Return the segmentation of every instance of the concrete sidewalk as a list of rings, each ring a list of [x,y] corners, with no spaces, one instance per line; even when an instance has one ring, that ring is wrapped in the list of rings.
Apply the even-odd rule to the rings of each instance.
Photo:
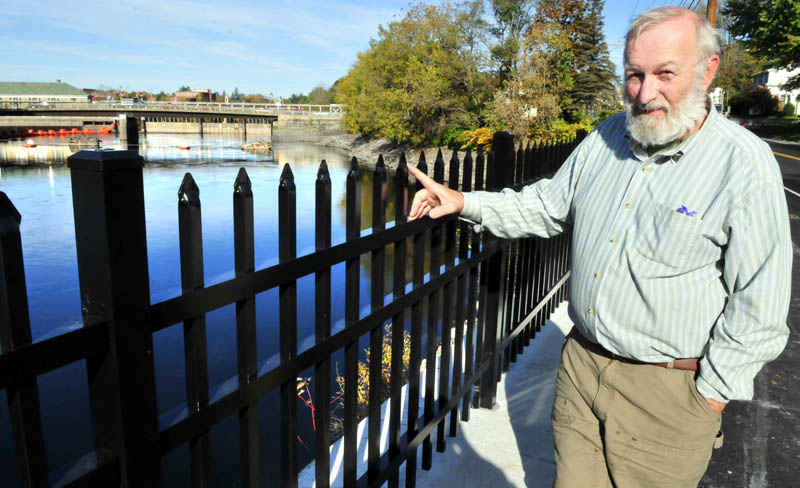
[[[550,417],[562,342],[572,325],[566,313],[566,303],[562,303],[529,346],[504,375],[498,385],[497,404],[494,409],[472,409],[470,422],[460,422],[458,436],[454,438],[447,437],[447,450],[443,453],[434,452],[432,469],[428,472],[418,469],[417,486],[423,488],[449,486],[484,488],[519,487],[551,487],[555,471],[552,434],[550,430]]]
[[[565,302],[556,310],[551,319],[502,378],[498,386],[497,405],[494,410],[472,409],[470,422],[460,422],[458,436],[447,440],[447,450],[443,453],[434,452],[432,471],[424,471],[418,465],[417,486],[424,488],[451,486],[484,488],[521,487],[543,488],[552,486],[555,469],[549,420],[562,341],[572,324],[567,316]],[[800,353],[800,279],[793,282],[792,302],[789,315],[790,337],[786,348],[779,358],[765,366],[754,380],[755,396],[751,402],[733,401],[725,410],[722,427],[726,435],[723,447],[715,451],[699,488],[769,488],[800,487]],[[794,276],[800,275],[800,250],[794,262]]]

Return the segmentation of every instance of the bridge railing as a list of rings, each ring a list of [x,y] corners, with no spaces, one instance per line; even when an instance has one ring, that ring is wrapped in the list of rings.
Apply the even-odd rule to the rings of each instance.
[[[0,110],[62,111],[66,110],[83,111],[118,109],[122,111],[171,111],[212,112],[229,113],[233,111],[248,113],[288,114],[307,115],[337,116],[343,113],[347,106],[340,104],[317,105],[309,104],[279,104],[234,102],[228,103],[206,102],[183,102],[161,101],[134,102],[114,100],[102,100],[93,102],[15,101],[0,101]]]
[[[298,486],[298,395],[310,388],[302,373],[313,367],[316,402],[314,455],[317,487],[329,487],[332,357],[343,352],[343,486],[397,486],[399,471],[405,464],[407,486],[413,486],[420,446],[423,469],[431,469],[433,447],[443,452],[447,436],[455,436],[459,417],[466,421],[473,406],[493,407],[498,381],[566,292],[570,237],[506,241],[474,233],[469,225],[453,217],[405,222],[411,189],[404,155],[394,175],[395,223],[386,225],[387,171],[380,157],[372,181],[372,232],[361,235],[362,182],[355,157],[346,181],[346,242],[331,245],[331,180],[325,163],[321,163],[315,185],[316,252],[297,257],[297,194],[291,169],[286,164],[278,186],[279,264],[254,270],[254,200],[246,170],[241,169],[233,186],[235,278],[209,287],[204,284],[200,191],[189,173],[177,193],[182,295],[151,305],[141,159],[136,153],[83,151],[70,158],[70,164],[83,327],[31,344],[18,212],[4,193],[0,194],[0,390],[7,391],[20,486],[50,486],[37,382],[47,371],[85,360],[96,464],[78,463],[64,486],[162,486],[162,457],[178,448],[188,449],[192,486],[211,486],[212,428],[228,418],[238,419],[241,486],[260,487],[261,442],[275,442],[283,470],[281,486]],[[519,187],[556,170],[578,141],[515,149],[511,134],[497,133],[489,157],[454,154],[449,164],[448,186],[465,190]],[[153,334],[169,327],[183,327],[187,411],[162,428],[158,423]],[[238,380],[234,389],[210,399],[205,315],[231,303],[236,305]],[[279,314],[279,361],[259,367],[256,348],[256,294],[279,289],[279,307],[261,312]],[[314,344],[301,352],[298,347],[298,279],[315,276]],[[273,392],[280,392],[280,436],[260,440],[257,402]],[[344,326],[331,327],[331,274],[333,266],[345,267]],[[367,312],[359,301],[362,256],[371,263],[370,307]],[[358,421],[365,413],[367,426],[366,467],[358,466]],[[381,405],[390,399],[388,443],[382,438]],[[433,165],[433,179],[445,183],[445,163],[440,152]],[[360,341],[368,338],[371,361],[362,375]],[[384,361],[388,336],[391,350],[389,366]],[[424,153],[416,167],[428,173]],[[383,289],[390,269],[392,291]],[[413,266],[409,284],[406,267],[408,258]],[[359,393],[365,376],[369,395]]]

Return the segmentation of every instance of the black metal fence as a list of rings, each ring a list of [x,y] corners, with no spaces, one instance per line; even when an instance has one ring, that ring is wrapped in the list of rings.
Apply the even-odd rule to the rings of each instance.
[[[373,232],[360,236],[361,180],[355,157],[346,179],[346,242],[331,246],[331,180],[323,160],[316,181],[316,253],[296,257],[296,192],[290,167],[285,165],[279,184],[279,264],[255,271],[253,198],[247,173],[241,169],[234,185],[235,278],[212,286],[204,286],[199,190],[188,173],[179,190],[179,213],[182,295],[159,303],[150,304],[141,157],[132,152],[83,151],[69,158],[71,174],[83,328],[32,344],[19,228],[20,216],[6,195],[0,192],[0,385],[7,392],[18,474],[23,486],[49,486],[36,377],[76,361],[86,361],[96,464],[75,476],[66,486],[161,486],[161,457],[188,443],[193,487],[211,486],[211,427],[231,416],[239,416],[241,486],[260,487],[257,401],[271,391],[280,390],[281,448],[284,486],[297,486],[297,378],[306,368],[315,368],[314,395],[320,399],[331,398],[331,356],[344,350],[343,474],[344,486],[396,486],[404,463],[406,486],[414,486],[420,445],[423,469],[431,467],[434,438],[437,451],[445,450],[447,436],[455,436],[458,419],[468,420],[471,407],[490,407],[495,403],[497,381],[535,334],[555,305],[565,297],[570,237],[505,241],[475,233],[456,217],[405,222],[412,191],[404,155],[393,175],[396,195],[394,225],[387,228],[385,216],[387,171],[380,157],[373,178]],[[514,148],[511,134],[497,133],[490,153],[451,158],[448,186],[468,190],[519,187],[556,170],[579,141]],[[188,415],[159,430],[152,333],[179,324],[183,326]],[[205,313],[235,302],[239,388],[210,403]],[[380,359],[369,362],[368,434],[366,471],[358,472],[357,453],[359,339],[368,335],[371,358],[382,358],[384,324],[391,326],[390,404],[388,449],[381,451],[380,410],[384,400]],[[257,368],[255,294],[279,288],[280,365],[259,375]],[[315,346],[297,353],[297,279],[315,275]],[[316,487],[328,487],[331,405],[321,400],[314,411]],[[331,334],[331,266],[345,262],[345,329]],[[362,254],[371,260],[371,308],[367,316],[359,316],[359,269]],[[384,298],[386,247],[393,246],[391,301]],[[433,178],[443,183],[446,166],[440,153],[433,165]],[[400,394],[406,384],[406,429],[402,428]],[[410,335],[410,354],[403,364],[405,331]],[[406,263],[411,256],[411,287],[407,286]],[[427,173],[424,153],[416,166]]]

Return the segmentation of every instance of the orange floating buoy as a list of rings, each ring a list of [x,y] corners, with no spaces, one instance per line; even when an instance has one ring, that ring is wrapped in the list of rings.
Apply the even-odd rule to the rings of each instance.
[[[28,139],[24,145],[25,148],[31,148],[36,147],[36,144],[34,144],[32,139]]]
[[[27,132],[29,134],[35,134],[35,130],[31,128],[29,128]]]
[[[180,146],[179,150],[189,150],[190,148],[190,146]]]
[[[56,133],[57,132],[53,129],[50,129],[47,131],[48,135],[55,135]]]
[[[37,135],[44,135],[47,133],[44,130],[40,129],[36,131]]]

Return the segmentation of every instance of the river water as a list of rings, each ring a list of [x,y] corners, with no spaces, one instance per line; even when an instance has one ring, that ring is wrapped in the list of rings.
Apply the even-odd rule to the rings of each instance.
[[[332,238],[334,245],[344,241],[345,184],[350,157],[340,150],[299,143],[276,143],[273,155],[257,155],[241,151],[241,139],[201,136],[143,135],[139,152],[146,158],[143,172],[151,298],[153,303],[180,295],[180,276],[177,195],[184,174],[190,171],[199,188],[203,214],[203,246],[206,286],[233,278],[233,183],[240,167],[245,167],[251,180],[254,198],[256,270],[278,263],[278,185],[283,164],[291,164],[297,190],[297,256],[314,252],[314,188],[319,162],[326,159],[332,180]],[[21,148],[25,141],[0,141],[0,179],[0,190],[6,193],[22,216],[21,230],[32,331],[34,342],[81,326],[80,304],[69,169],[63,164],[71,152],[68,138],[34,138],[37,148]],[[81,361],[42,376],[38,379],[51,484],[63,478],[76,462],[91,462],[92,438],[85,364]],[[154,334],[158,405],[162,429],[183,413],[185,402],[185,380],[182,327],[177,324]],[[236,375],[235,310],[233,304],[207,314],[210,395],[227,391]],[[239,486],[238,422],[234,416],[211,429],[214,486]],[[259,401],[262,472],[262,486],[280,486],[279,454],[268,442],[279,438],[277,396],[274,392]],[[278,290],[269,290],[257,296],[258,358],[263,364],[273,360],[278,351]],[[301,350],[311,344],[302,340],[313,336],[313,275],[298,281],[298,335]],[[7,408],[0,408],[0,477],[9,487],[18,485]],[[164,458],[165,486],[189,486],[188,446],[182,446]],[[333,267],[332,316],[334,323],[341,323],[344,307],[344,265]],[[303,442],[313,449],[310,412],[301,405],[298,426]],[[369,304],[368,264],[362,260],[360,304]],[[371,199],[362,197],[362,223],[371,222]],[[99,137],[103,148],[119,148],[119,141],[113,135]],[[371,194],[371,175],[365,174],[365,195]],[[41,163],[33,166],[7,166],[24,161]],[[301,445],[301,457],[308,458],[309,452]],[[7,404],[2,390],[0,404]],[[388,202],[394,198],[390,187]]]

